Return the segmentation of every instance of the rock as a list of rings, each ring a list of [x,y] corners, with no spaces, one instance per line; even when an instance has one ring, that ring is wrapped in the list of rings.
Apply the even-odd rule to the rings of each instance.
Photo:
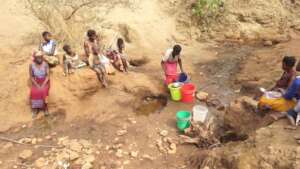
[[[270,40],[267,40],[263,42],[263,45],[266,46],[272,46],[273,44],[274,43]]]
[[[117,133],[118,136],[122,136],[126,134],[127,134],[127,130],[118,130]]]
[[[32,157],[33,154],[31,150],[27,149],[25,150],[24,150],[19,154],[19,158],[24,161],[25,161],[31,157]]]
[[[6,143],[2,148],[2,149],[7,150],[11,148],[12,146],[13,148],[13,144],[11,143]]]
[[[90,163],[85,163],[82,167],[81,169],[92,169],[93,167],[94,166]]]
[[[36,143],[37,145],[37,140],[38,139],[34,138],[31,140],[31,144],[35,145]]]
[[[83,147],[82,145],[74,140],[72,140],[72,142],[70,144],[70,149],[77,152],[81,152],[81,151]]]
[[[155,159],[154,158],[147,154],[145,154],[141,157],[144,159],[151,160],[151,161]]]
[[[43,139],[42,138],[38,138],[37,141],[39,143],[43,142]]]
[[[162,130],[160,133],[161,136],[166,137],[168,135],[168,131],[166,130]]]
[[[130,152],[131,157],[136,158],[137,158],[138,154],[138,152],[137,151],[134,151]]]
[[[87,155],[89,156],[86,156],[82,159],[86,162],[91,163],[93,164],[95,160],[95,157],[92,155]]]
[[[177,148],[176,144],[172,143],[171,143],[168,150],[168,154],[175,154],[177,152]]]
[[[122,158],[123,156],[123,151],[120,149],[118,149],[115,155],[119,158]]]
[[[35,163],[34,163],[37,168],[44,168],[42,167],[46,165],[46,160],[44,158],[40,158],[36,160]]]
[[[13,168],[16,169],[19,167],[16,165],[14,165]]]
[[[0,161],[0,165],[4,164],[2,163],[4,162]]]
[[[79,141],[80,145],[81,143],[83,147],[86,148],[92,147],[92,144],[87,140],[82,139]]]
[[[49,135],[44,138],[47,140],[51,140],[53,138]]]
[[[131,163],[129,162],[131,161],[127,160],[123,162],[123,165],[127,165]]]
[[[50,134],[53,136],[57,136],[57,134],[58,133],[54,132]]]
[[[209,94],[205,92],[200,92],[202,91],[198,92],[196,96],[198,100],[199,99],[201,101],[207,101]]]
[[[136,124],[137,123],[135,119],[133,118],[128,118],[128,121],[132,124]]]
[[[30,144],[32,140],[31,138],[23,138],[18,141],[21,143]]]
[[[69,158],[72,162],[73,161],[79,158],[80,157],[78,153],[73,151],[69,151]]]

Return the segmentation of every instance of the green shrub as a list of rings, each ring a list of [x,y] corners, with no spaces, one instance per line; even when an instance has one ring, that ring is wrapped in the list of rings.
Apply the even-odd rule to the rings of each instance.
[[[193,10],[196,15],[200,17],[214,17],[219,13],[220,7],[224,6],[223,5],[223,0],[197,0],[196,4]]]

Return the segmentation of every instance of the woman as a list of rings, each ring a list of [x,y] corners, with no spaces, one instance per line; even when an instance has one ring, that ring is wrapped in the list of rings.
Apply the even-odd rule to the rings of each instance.
[[[30,94],[32,113],[32,118],[35,118],[37,115],[39,110],[43,110],[46,117],[48,114],[49,116],[47,104],[47,100],[49,92],[50,85],[49,74],[49,67],[47,63],[43,60],[43,53],[39,51],[39,52],[34,53],[34,60],[32,64],[30,64],[29,68],[29,72],[31,80],[31,90]]]
[[[174,49],[168,49],[165,54],[162,58],[161,64],[162,68],[164,71],[166,78],[165,77],[165,82],[167,85],[174,82],[178,80],[177,64],[179,64],[179,66],[182,74],[184,72],[183,70],[181,56],[180,54],[182,49],[180,45],[176,45],[172,48]]]
[[[125,44],[123,39],[122,38],[118,38],[116,46],[117,49],[109,51],[107,54],[108,57],[112,60],[112,64],[113,64],[115,68],[122,72],[128,72],[128,63],[125,53],[124,55]]]

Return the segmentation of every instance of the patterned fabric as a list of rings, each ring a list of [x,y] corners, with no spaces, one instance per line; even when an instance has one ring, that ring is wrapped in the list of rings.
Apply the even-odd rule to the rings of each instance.
[[[32,85],[30,95],[31,100],[31,104],[32,108],[37,108],[44,109],[46,105],[45,104],[45,99],[48,97],[49,93],[49,89],[50,87],[49,82],[42,88],[40,88],[34,85]],[[32,75],[38,85],[42,85],[46,79],[47,73],[48,65],[44,62],[41,67],[42,68],[38,68],[34,62],[32,65]]]

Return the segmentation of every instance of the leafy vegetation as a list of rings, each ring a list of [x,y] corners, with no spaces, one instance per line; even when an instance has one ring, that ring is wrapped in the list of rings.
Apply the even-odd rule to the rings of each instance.
[[[194,10],[194,12],[197,16],[205,18],[208,17],[213,17],[217,16],[220,10],[220,9],[224,4],[223,0],[197,0],[196,4],[193,10]]]

